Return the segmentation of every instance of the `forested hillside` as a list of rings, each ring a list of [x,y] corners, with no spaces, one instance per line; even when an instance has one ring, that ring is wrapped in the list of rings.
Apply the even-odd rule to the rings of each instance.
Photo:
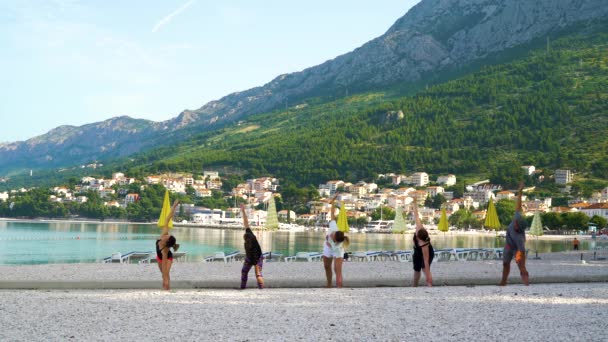
[[[305,103],[284,110],[253,116],[233,127],[205,134],[175,148],[165,148],[141,155],[128,164],[131,173],[151,173],[170,170],[194,171],[202,166],[239,168],[255,175],[271,174],[301,184],[313,184],[336,178],[355,180],[383,172],[408,172],[423,170],[432,173],[471,173],[508,179],[519,172],[519,165],[529,164],[550,168],[567,167],[603,178],[608,178],[608,87],[608,34],[594,32],[585,36],[577,35],[566,37],[554,42],[547,48],[531,52],[527,58],[511,63],[486,67],[478,72],[456,80],[430,87],[414,96],[392,99],[384,92],[362,94],[323,104]]]

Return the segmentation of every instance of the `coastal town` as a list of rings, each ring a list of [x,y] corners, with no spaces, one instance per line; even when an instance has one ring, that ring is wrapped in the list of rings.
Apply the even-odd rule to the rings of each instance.
[[[463,209],[470,213],[471,218],[467,223],[468,229],[484,229],[482,223],[486,216],[489,201],[513,200],[517,190],[503,188],[501,184],[491,184],[488,179],[457,187],[457,176],[452,174],[440,175],[433,181],[426,172],[416,172],[408,175],[391,173],[379,174],[375,182],[360,181],[355,183],[338,180],[331,180],[319,185],[316,190],[319,194],[299,208],[298,212],[284,205],[277,213],[278,220],[283,223],[295,223],[288,226],[283,224],[286,229],[326,226],[330,219],[330,205],[328,199],[338,193],[337,200],[345,207],[348,218],[362,232],[380,232],[389,230],[396,211],[401,210],[408,221],[411,222],[411,206],[414,202],[420,207],[419,212],[422,221],[432,229],[437,227],[442,207],[449,217]],[[226,192],[220,173],[216,171],[203,171],[201,175],[174,173],[147,176],[139,180],[119,172],[113,173],[111,178],[82,177],[75,186],[59,186],[49,189],[48,201],[52,203],[85,203],[90,200],[86,194],[97,194],[105,207],[125,209],[142,199],[141,189],[151,186],[162,186],[172,193],[200,200],[217,196],[234,205],[223,208],[213,208],[187,203],[181,205],[181,224],[221,227],[240,224],[241,218],[237,203],[243,203],[251,208],[250,220],[254,226],[262,227],[266,224],[268,204],[271,198],[281,201],[281,185],[279,179],[270,176],[248,179]],[[583,213],[588,219],[587,228],[594,232],[605,228],[608,217],[608,187],[596,190],[589,198],[572,198],[564,205],[554,205],[551,197],[526,196],[535,192],[535,186],[524,187],[523,203],[527,217],[537,212],[542,214],[553,213],[557,215],[572,213]],[[539,182],[553,182],[560,186],[561,191],[567,193],[575,177],[571,170],[555,170],[551,180],[545,178],[533,165],[521,166],[523,176],[535,177]],[[22,188],[0,193],[0,201],[7,203],[13,209],[15,196],[30,190]],[[452,221],[452,225],[459,225]]]

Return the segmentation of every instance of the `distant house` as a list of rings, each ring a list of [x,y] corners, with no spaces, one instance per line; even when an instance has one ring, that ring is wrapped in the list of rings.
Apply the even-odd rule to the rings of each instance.
[[[297,216],[295,212],[290,210],[291,211],[286,210],[282,210],[277,213],[277,217],[281,220],[287,220],[288,213],[291,220],[295,220]]]
[[[513,192],[506,190],[502,191],[497,192],[496,197],[497,200],[506,199],[512,200],[515,196],[515,195]]]
[[[444,190],[444,188],[440,186],[430,186],[426,188],[426,190],[429,195],[429,197],[434,197],[439,194],[443,194]]]
[[[525,174],[529,176],[534,174],[535,170],[535,166],[529,165],[523,165],[525,166],[521,166],[521,167],[524,171]]]
[[[130,193],[125,196],[125,204],[133,203],[139,200],[140,197],[139,194],[135,193]]]
[[[573,174],[570,170],[564,169],[557,169],[559,170],[555,170],[555,183],[558,184],[568,184],[572,182],[573,180]]]
[[[427,173],[425,172],[417,172],[411,175],[411,184],[413,184],[416,186],[424,186],[429,183],[429,177]]]
[[[605,219],[608,220],[608,203],[597,203],[590,205],[580,210],[582,212],[586,214],[590,218],[596,215]]]
[[[439,176],[437,179],[437,184],[444,185],[448,187],[456,184],[456,176],[452,174],[450,174],[443,176]]]

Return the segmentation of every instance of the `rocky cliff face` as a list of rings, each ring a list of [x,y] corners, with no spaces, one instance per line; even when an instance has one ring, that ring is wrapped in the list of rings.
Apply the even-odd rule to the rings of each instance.
[[[398,83],[416,82],[427,76],[438,75],[447,68],[460,66],[519,45],[578,23],[600,18],[605,19],[608,15],[606,0],[422,0],[384,34],[349,53],[303,71],[279,76],[265,85],[229,95],[219,100],[210,102],[197,110],[183,112],[176,118],[160,123],[121,117],[79,127],[67,126],[59,127],[44,135],[23,142],[0,144],[0,174],[10,168],[23,167],[47,167],[79,163],[112,156],[125,156],[148,147],[165,144],[188,136],[193,131],[210,129],[218,125],[231,122],[252,114],[268,111],[313,96],[334,94],[386,86]]]
[[[28,167],[26,168],[51,167],[88,162],[112,156],[125,156],[137,152],[161,139],[166,132],[178,129],[181,122],[179,118],[159,123],[122,116],[113,118],[100,122],[77,127],[73,126],[60,126],[43,135],[21,142],[17,142],[0,144],[0,171],[6,171],[11,168]]]
[[[309,96],[342,92],[346,89],[366,89],[403,82],[415,82],[425,75],[438,73],[448,67],[456,67],[521,44],[576,23],[596,18],[605,18],[608,14],[608,7],[604,0],[422,0],[384,34],[351,52],[304,71],[279,76],[264,86],[229,95],[217,101],[212,101],[194,112],[206,123],[220,122],[274,109],[285,103]]]

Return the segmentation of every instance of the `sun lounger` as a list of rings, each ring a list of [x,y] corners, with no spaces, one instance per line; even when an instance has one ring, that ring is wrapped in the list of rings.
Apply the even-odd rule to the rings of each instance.
[[[410,262],[412,261],[413,253],[410,251],[404,251],[396,253],[395,252],[395,257],[396,255],[398,261],[403,262]]]
[[[143,263],[150,263],[151,259],[155,258],[155,253],[150,251],[148,252],[140,252],[135,251],[128,253],[122,257],[126,257],[126,263],[134,263],[136,262],[140,264]]]
[[[382,260],[403,261],[411,261],[411,251],[399,250],[395,251],[382,251],[379,257],[378,258]]]
[[[235,261],[236,256],[240,253],[237,251],[232,252],[227,254],[223,252],[217,252],[213,255],[205,258],[204,261],[207,262],[219,261],[223,261],[226,263],[231,261]]]
[[[124,254],[117,252],[113,253],[111,256],[103,259],[102,262],[107,263],[149,263],[153,256],[153,252],[145,252],[134,251]]]
[[[297,252],[296,255],[284,258],[284,261],[288,262],[291,261],[296,261],[300,260],[311,261],[321,260],[322,258],[322,253],[314,252]]]
[[[262,254],[263,257],[265,262],[274,261],[280,261],[281,257],[282,259],[283,254],[269,251]]]
[[[354,252],[352,255],[353,260],[364,261],[372,261],[379,260],[382,255],[382,252],[376,251],[361,251],[357,252]]]
[[[117,252],[115,252],[109,257],[104,258],[102,261],[104,263],[123,263],[124,261],[121,253]]]

